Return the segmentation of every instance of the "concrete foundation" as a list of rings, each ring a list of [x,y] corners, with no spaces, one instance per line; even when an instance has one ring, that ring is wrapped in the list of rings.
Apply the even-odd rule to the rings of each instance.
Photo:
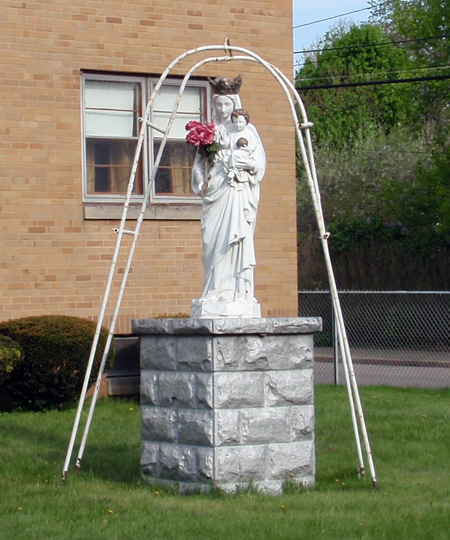
[[[315,472],[313,358],[313,334],[321,329],[321,320],[314,318],[289,318],[285,319],[157,319],[133,321],[132,332],[140,337],[142,441],[141,464],[143,472],[152,482],[176,485],[182,490],[207,489],[214,486],[229,492],[251,486],[266,493],[281,494],[286,481],[302,485],[313,485]]]

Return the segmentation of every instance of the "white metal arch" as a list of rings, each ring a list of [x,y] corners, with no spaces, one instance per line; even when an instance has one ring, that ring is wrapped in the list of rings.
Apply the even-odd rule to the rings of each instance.
[[[132,240],[113,314],[107,339],[76,463],[76,470],[80,467],[98,396],[103,372],[114,335],[114,331],[144,215],[151,195],[157,170],[186,85],[193,73],[206,64],[214,62],[249,61],[260,64],[277,80],[287,99],[294,124],[314,208],[326,263],[341,352],[359,463],[358,476],[364,475],[365,470],[359,431],[360,427],[369,465],[370,472],[374,489],[378,488],[375,469],[348,341],[329,252],[328,240],[329,234],[326,230],[323,214],[310,133],[311,124],[308,120],[303,103],[294,85],[278,68],[267,62],[250,50],[230,45],[228,38],[223,45],[205,46],[190,50],[177,57],[167,68],[161,76],[147,104],[143,118],[130,177],[127,188],[120,226],[114,230],[117,234],[116,244],[107,281],[78,406],[64,465],[61,481],[63,483],[67,475],[85,401],[90,377],[114,277],[123,235],[132,235]],[[167,76],[182,61],[194,55],[210,51],[224,51],[226,55],[206,58],[192,66],[183,78],[175,104],[157,154],[134,230],[126,230],[125,226],[137,169],[143,146],[149,128],[162,131],[149,121],[150,113],[154,100]],[[299,122],[296,106],[301,117]]]

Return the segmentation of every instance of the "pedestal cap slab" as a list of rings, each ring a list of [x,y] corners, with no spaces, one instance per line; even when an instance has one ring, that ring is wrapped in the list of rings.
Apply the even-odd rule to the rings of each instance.
[[[136,319],[132,321],[132,332],[137,335],[154,334],[174,334],[178,335],[207,334],[213,335],[224,334],[307,334],[322,331],[322,321],[320,317],[312,318],[263,318],[193,319]]]

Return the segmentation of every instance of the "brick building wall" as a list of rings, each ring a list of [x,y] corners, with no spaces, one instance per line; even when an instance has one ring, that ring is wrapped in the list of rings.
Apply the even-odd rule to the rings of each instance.
[[[292,69],[292,0],[258,1],[254,0],[200,1],[194,7],[190,1],[168,0],[4,0],[0,6],[0,220],[0,320],[38,314],[66,314],[96,319],[99,311],[116,239],[113,228],[118,226],[119,219],[89,219],[82,196],[82,149],[80,85],[82,71],[160,75],[173,59],[187,50],[204,45],[222,44],[227,36],[232,44],[252,50],[290,76]],[[277,83],[262,67],[250,62],[222,62],[208,65],[196,74],[202,76],[243,76],[242,100],[259,132],[267,153],[268,168],[261,186],[261,200],[255,237],[257,264],[255,271],[255,295],[262,307],[263,316],[295,316],[297,312],[297,283],[295,157],[294,130],[285,98]],[[116,331],[129,334],[131,319],[188,313],[191,300],[201,295],[202,279],[200,220],[194,219],[146,219],[143,223]],[[176,67],[174,74],[182,75],[200,58],[196,57]],[[124,258],[119,257],[118,274],[123,273]],[[222,56],[218,51],[206,56]]]

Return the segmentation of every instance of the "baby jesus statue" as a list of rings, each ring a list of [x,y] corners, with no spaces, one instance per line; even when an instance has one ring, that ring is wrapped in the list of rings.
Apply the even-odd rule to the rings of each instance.
[[[239,138],[235,142],[236,149],[232,151],[230,156],[228,174],[227,176],[229,185],[238,191],[242,191],[245,185],[250,183],[254,185],[257,181],[255,177],[254,164],[254,153],[257,145],[248,143],[252,138],[252,134],[247,128],[250,119],[247,111],[243,109],[236,109],[232,114],[232,120],[236,130],[236,134]]]

